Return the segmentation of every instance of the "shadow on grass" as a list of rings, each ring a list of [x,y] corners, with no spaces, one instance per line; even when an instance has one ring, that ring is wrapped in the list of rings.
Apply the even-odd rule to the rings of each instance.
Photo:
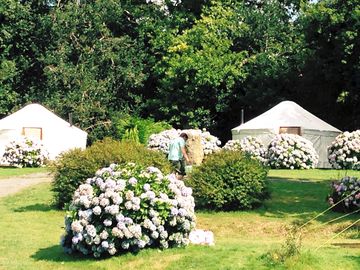
[[[85,256],[80,254],[72,254],[70,255],[64,252],[63,248],[59,245],[56,245],[45,248],[42,248],[38,250],[35,254],[31,255],[31,258],[41,261],[65,262],[86,261],[91,261],[96,259],[94,258],[89,256]]]
[[[360,256],[355,256],[351,255],[353,256],[345,256],[345,258],[350,260],[355,261],[355,263],[359,265],[359,270],[360,268]]]
[[[328,208],[329,206],[327,202],[327,196],[330,192],[330,187],[331,181],[304,181],[294,180],[274,179],[269,179],[269,187],[271,195],[270,199],[265,201],[264,206],[258,209],[258,213],[264,216],[268,216],[280,218],[292,217],[306,221],[314,217]],[[316,219],[321,222],[325,222],[337,216],[341,216],[341,213],[336,213],[330,210],[324,215],[323,215]]]
[[[83,261],[83,262],[87,261],[89,262],[94,261],[105,260],[113,257],[108,254],[99,258],[96,258],[91,255],[84,255],[79,252],[71,254],[69,254],[65,253],[62,246],[58,245],[54,245],[49,247],[39,249],[35,254],[31,255],[31,258],[38,261],[42,261],[63,262],[74,262]],[[140,253],[135,251],[133,252],[125,252],[121,254],[118,254],[118,256],[124,255],[127,256],[136,256]]]
[[[45,212],[53,210],[58,210],[56,209],[50,205],[42,203],[35,203],[37,204],[29,205],[25,206],[14,209],[14,212],[21,212],[36,211]]]

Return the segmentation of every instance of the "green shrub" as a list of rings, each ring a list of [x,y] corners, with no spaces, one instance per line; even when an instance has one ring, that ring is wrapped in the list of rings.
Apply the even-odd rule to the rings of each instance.
[[[121,140],[128,140],[138,142],[147,145],[150,135],[155,134],[168,129],[173,128],[169,124],[163,121],[161,122],[155,122],[152,118],[144,119],[137,116],[133,116],[126,114],[121,114],[113,117],[114,125],[117,133],[117,137]]]
[[[189,177],[187,184],[193,188],[193,194],[195,198],[196,207],[219,210],[226,210],[249,209],[259,206],[268,195],[266,180],[268,170],[256,160],[252,159],[240,152],[226,151],[221,151],[208,157],[200,167],[195,167]]]
[[[133,162],[145,166],[155,166],[165,173],[170,173],[170,165],[162,153],[155,152],[147,149],[142,145],[127,141],[121,142],[108,138],[102,141],[98,141],[85,150],[75,149],[61,155],[52,165],[52,169],[54,173],[54,180],[52,186],[52,190],[54,193],[54,200],[57,207],[62,208],[71,201],[74,192],[80,184],[85,182],[86,179],[93,176],[98,169],[108,166],[113,163],[124,164],[129,162]]]

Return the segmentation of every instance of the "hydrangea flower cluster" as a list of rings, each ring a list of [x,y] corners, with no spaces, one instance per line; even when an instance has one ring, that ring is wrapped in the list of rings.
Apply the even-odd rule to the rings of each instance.
[[[220,150],[221,141],[217,137],[212,135],[207,131],[205,129],[201,130],[197,129],[181,130],[172,129],[170,130],[166,130],[157,134],[153,134],[149,137],[148,144],[148,148],[150,149],[162,151],[163,153],[168,154],[169,150],[169,145],[171,140],[176,138],[182,133],[192,134],[201,136],[201,142],[205,156],[211,154],[216,151]]]
[[[328,149],[328,159],[333,168],[338,169],[347,169],[360,170],[360,130],[357,130],[353,132],[344,132],[337,136]]]
[[[277,134],[274,138],[270,143],[267,156],[268,160],[268,164],[273,168],[298,169],[306,169],[315,168],[318,162],[319,157],[314,148],[312,143],[308,140],[298,135],[292,134]]]
[[[221,150],[220,144],[221,146],[221,141],[215,136],[211,135],[210,132],[209,132],[204,129],[202,130],[189,130],[199,134],[201,137],[201,143],[203,147],[204,155],[209,155],[217,151]]]
[[[25,167],[38,167],[43,166],[48,157],[48,153],[44,148],[42,144],[26,137],[21,137],[17,140],[12,141],[7,145],[5,147],[5,151],[2,158],[1,163],[6,164],[20,168]]]
[[[78,251],[86,255],[90,254],[96,257],[111,255],[128,251],[136,251],[148,247],[156,247],[165,248],[183,246],[189,244],[189,234],[195,226],[194,200],[191,188],[185,186],[183,181],[178,180],[174,175],[164,176],[158,168],[152,167],[144,168],[131,163],[124,165],[111,164],[109,167],[99,170],[94,177],[89,179],[76,190],[68,213],[65,218],[66,231],[61,243],[67,253]]]
[[[166,130],[159,133],[150,135],[148,142],[148,148],[153,150],[157,150],[167,154],[169,153],[169,144],[171,140],[176,138],[181,134],[180,130],[172,129],[168,130]]]
[[[347,211],[348,210],[352,211],[360,209],[360,179],[355,177],[345,176],[338,182],[333,182],[331,188],[332,188],[331,193],[328,197],[328,201],[330,205],[334,205],[340,202],[336,207],[335,205],[335,210]],[[344,200],[341,202],[339,201]]]
[[[261,140],[255,137],[249,136],[245,136],[241,141],[239,140],[230,140],[224,145],[223,149],[233,151],[242,151],[257,159],[263,163],[264,164],[268,163],[267,162],[267,149],[261,141]]]

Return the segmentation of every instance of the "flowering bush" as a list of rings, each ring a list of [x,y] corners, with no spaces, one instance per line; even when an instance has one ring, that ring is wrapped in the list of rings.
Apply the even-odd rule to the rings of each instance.
[[[171,165],[161,152],[151,151],[144,146],[130,141],[125,141],[121,142],[110,138],[105,138],[104,140],[96,142],[85,149],[73,149],[60,155],[51,165],[54,173],[54,178],[52,182],[52,189],[55,203],[58,208],[63,208],[66,204],[70,204],[72,200],[72,196],[79,185],[85,183],[86,179],[94,176],[94,175],[99,168],[106,167],[113,163],[124,164],[131,162],[146,167],[151,166],[155,166],[160,169],[163,173],[168,174],[171,170]]]
[[[268,151],[268,161],[269,165],[273,168],[300,169],[306,169],[315,168],[318,162],[319,157],[310,141],[298,135],[290,134],[279,134],[274,137],[269,146]]]
[[[230,140],[224,145],[223,149],[233,151],[242,151],[257,159],[266,165],[267,161],[266,157],[267,153],[267,149],[266,148],[261,141],[255,137],[249,136],[245,136],[241,141],[239,140]]]
[[[338,182],[332,183],[332,188],[331,193],[328,197],[328,201],[330,205],[335,205],[333,210],[342,211],[352,211],[360,209],[360,179],[353,177],[346,176]],[[344,200],[341,202],[339,201]]]
[[[349,169],[360,170],[360,130],[357,130],[353,132],[345,132],[337,136],[334,141],[328,149],[328,159],[333,168],[338,169]]]
[[[48,156],[47,152],[41,144],[31,139],[22,136],[19,140],[12,141],[7,145],[5,147],[5,151],[2,159],[2,163],[21,168],[24,167],[39,167],[43,165],[46,160]]]
[[[194,132],[199,134],[201,137],[201,143],[203,147],[204,155],[208,155],[220,150],[221,141],[216,137],[212,135],[207,131],[205,129],[203,130],[193,130]]]
[[[176,138],[181,134],[180,130],[172,129],[168,130],[166,130],[159,133],[150,135],[148,142],[148,148],[151,149],[160,151],[166,154],[170,153],[169,152],[169,144],[172,139]]]
[[[220,150],[221,141],[216,137],[212,135],[206,130],[198,130],[193,129],[187,130],[180,130],[172,129],[161,132],[157,134],[152,134],[149,139],[148,144],[148,148],[161,151],[168,155],[169,149],[169,144],[171,140],[178,137],[183,132],[188,134],[192,133],[192,134],[201,136],[201,143],[204,151],[204,155],[208,155]]]
[[[154,167],[144,168],[133,163],[122,166],[113,164],[96,172],[95,177],[87,179],[86,183],[79,186],[75,193],[67,215],[65,218],[66,232],[62,240],[62,245],[67,252],[79,251],[84,254],[92,254],[95,258],[108,254],[112,255],[126,251],[136,251],[148,247],[157,247],[164,248],[182,246],[189,244],[189,234],[195,226],[194,201],[191,188],[186,187],[183,182],[179,180],[173,175],[163,176],[160,170]]]

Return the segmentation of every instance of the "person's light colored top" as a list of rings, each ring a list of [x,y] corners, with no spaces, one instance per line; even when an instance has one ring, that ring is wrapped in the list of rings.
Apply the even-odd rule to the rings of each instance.
[[[185,147],[185,140],[181,137],[177,137],[179,138],[174,139],[170,142],[169,149],[168,160],[172,160],[176,161],[178,160],[182,160],[184,156],[181,149]]]

